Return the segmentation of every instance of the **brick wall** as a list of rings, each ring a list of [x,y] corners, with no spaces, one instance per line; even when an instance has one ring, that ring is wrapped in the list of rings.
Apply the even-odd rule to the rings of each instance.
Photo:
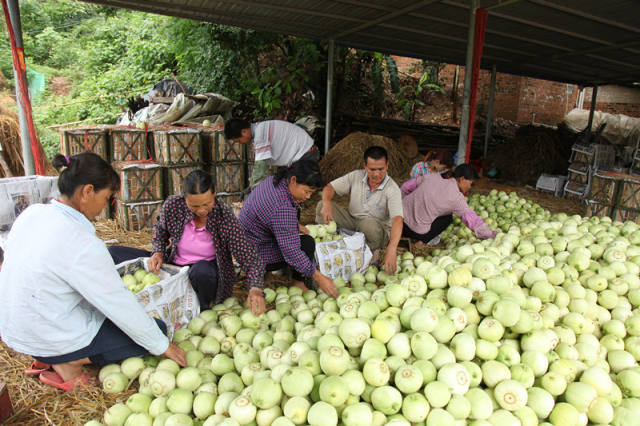
[[[533,122],[551,125],[558,124],[567,113],[577,106],[580,89],[575,85],[501,73],[497,73],[494,107],[494,116],[521,123]],[[597,105],[595,109],[615,114],[623,114],[634,117],[640,117],[640,88],[631,88],[615,86],[603,86],[598,89]],[[477,117],[486,117],[489,94],[491,73],[487,70],[480,70],[478,89]],[[450,96],[453,89],[456,66],[447,64],[440,70],[439,77],[442,86]],[[460,65],[456,90],[456,96],[459,112],[464,88],[465,68]],[[400,72],[407,74],[416,60],[402,57],[395,57]],[[591,88],[586,88],[584,97],[583,108],[590,108]]]

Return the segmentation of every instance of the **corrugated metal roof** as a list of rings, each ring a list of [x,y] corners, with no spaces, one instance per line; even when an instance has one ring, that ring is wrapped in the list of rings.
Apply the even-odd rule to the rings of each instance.
[[[272,32],[325,40],[333,39],[340,44],[401,55],[464,65],[471,0],[260,0],[83,0],[88,2]],[[640,79],[640,1],[634,0],[481,0],[480,5],[489,9],[482,65],[486,69],[496,64],[498,71],[533,77],[585,85],[602,84],[632,84]]]

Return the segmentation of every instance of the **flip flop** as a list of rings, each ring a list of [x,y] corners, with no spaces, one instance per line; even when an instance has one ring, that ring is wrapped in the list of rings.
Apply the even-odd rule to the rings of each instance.
[[[38,375],[43,372],[48,370],[52,367],[50,366],[52,365],[44,363],[37,360],[33,360],[31,365],[29,369],[24,370],[24,374],[29,376],[34,375]]]
[[[81,385],[87,385],[92,378],[88,375],[83,373],[78,377],[68,382],[64,382],[62,378],[58,374],[53,371],[44,371],[39,376],[40,380],[44,383],[55,387],[64,391],[69,392],[73,390],[76,386]]]

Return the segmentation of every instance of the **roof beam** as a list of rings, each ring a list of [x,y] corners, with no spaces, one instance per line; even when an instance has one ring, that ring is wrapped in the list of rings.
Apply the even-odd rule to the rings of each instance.
[[[629,41],[606,46],[602,46],[593,48],[583,49],[570,50],[563,54],[555,54],[550,56],[549,58],[554,59],[561,57],[573,56],[585,54],[597,53],[605,51],[622,49],[628,47],[634,46],[640,44],[640,39],[636,39]]]
[[[260,24],[261,22],[278,26],[289,26],[291,21],[284,19],[278,19],[268,18],[261,16],[244,14],[243,17],[253,22],[249,25],[239,23],[237,14],[221,12],[209,9],[206,13],[199,13],[190,9],[172,5],[158,4],[154,2],[136,3],[135,6],[125,0],[82,0],[87,2],[100,4],[137,10],[144,12],[150,12],[148,8],[142,6],[146,4],[151,4],[155,7],[162,9],[162,14],[196,20],[246,28],[260,31],[271,32],[276,31],[271,27]],[[326,25],[302,23],[297,23],[296,28],[296,35],[303,37],[314,38],[314,34],[321,30],[326,30]],[[156,10],[150,13],[161,13]]]
[[[531,3],[557,10],[570,14],[591,20],[592,21],[615,27],[628,31],[638,33],[640,34],[640,27],[636,27],[621,23],[595,15],[591,14],[575,9],[563,6],[556,2],[552,2],[545,0],[527,0]]]
[[[486,6],[480,6],[490,11],[501,7],[510,5],[514,3],[520,2],[522,0],[498,0],[498,3],[492,5]]]
[[[571,37],[605,45],[611,45],[612,43],[604,40],[589,36],[562,29],[517,17],[496,12],[492,12],[492,15],[499,17],[503,19],[546,30],[552,32],[563,34]],[[443,0],[443,3],[449,5],[461,8],[467,8],[466,4],[457,3],[456,1],[447,0]]]
[[[254,1],[238,0],[218,0],[218,2],[229,3],[235,5],[241,5],[249,7],[254,7],[289,12],[293,13],[313,16],[317,16],[354,22],[367,23],[364,19],[348,17],[349,16],[335,14],[295,7],[276,5],[268,3],[263,3]]]
[[[379,24],[390,20],[398,16],[408,13],[426,6],[433,3],[440,1],[441,0],[423,0],[421,1],[406,7],[382,16],[379,18],[364,23],[348,30],[342,32],[332,37],[336,39],[340,39],[346,36],[374,26]]]

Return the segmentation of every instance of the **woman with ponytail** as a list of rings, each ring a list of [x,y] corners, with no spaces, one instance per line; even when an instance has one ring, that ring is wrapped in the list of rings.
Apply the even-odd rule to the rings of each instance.
[[[305,234],[306,229],[299,224],[299,204],[309,199],[314,192],[322,188],[324,184],[318,163],[307,160],[298,160],[289,167],[281,167],[275,176],[266,178],[252,191],[242,208],[239,219],[248,237],[254,244],[268,271],[278,270],[288,265],[292,267],[293,284],[305,290],[307,289],[304,283],[305,278],[313,278],[321,289],[330,296],[337,297],[337,287],[331,279],[321,273],[314,263],[315,242],[311,236]]]
[[[56,155],[52,164],[61,171],[58,182],[61,197],[48,204],[35,204],[28,207],[14,222],[7,241],[3,266],[0,272],[0,334],[4,342],[16,351],[30,355],[36,360],[25,374],[38,375],[43,382],[67,391],[79,384],[87,384],[91,378],[83,373],[82,366],[91,363],[101,366],[134,356],[140,356],[148,353],[169,357],[184,366],[186,362],[184,351],[169,341],[165,334],[165,324],[148,316],[123,283],[104,242],[97,237],[92,222],[106,206],[111,196],[120,188],[120,178],[111,166],[96,154],[84,153],[73,156]]]

